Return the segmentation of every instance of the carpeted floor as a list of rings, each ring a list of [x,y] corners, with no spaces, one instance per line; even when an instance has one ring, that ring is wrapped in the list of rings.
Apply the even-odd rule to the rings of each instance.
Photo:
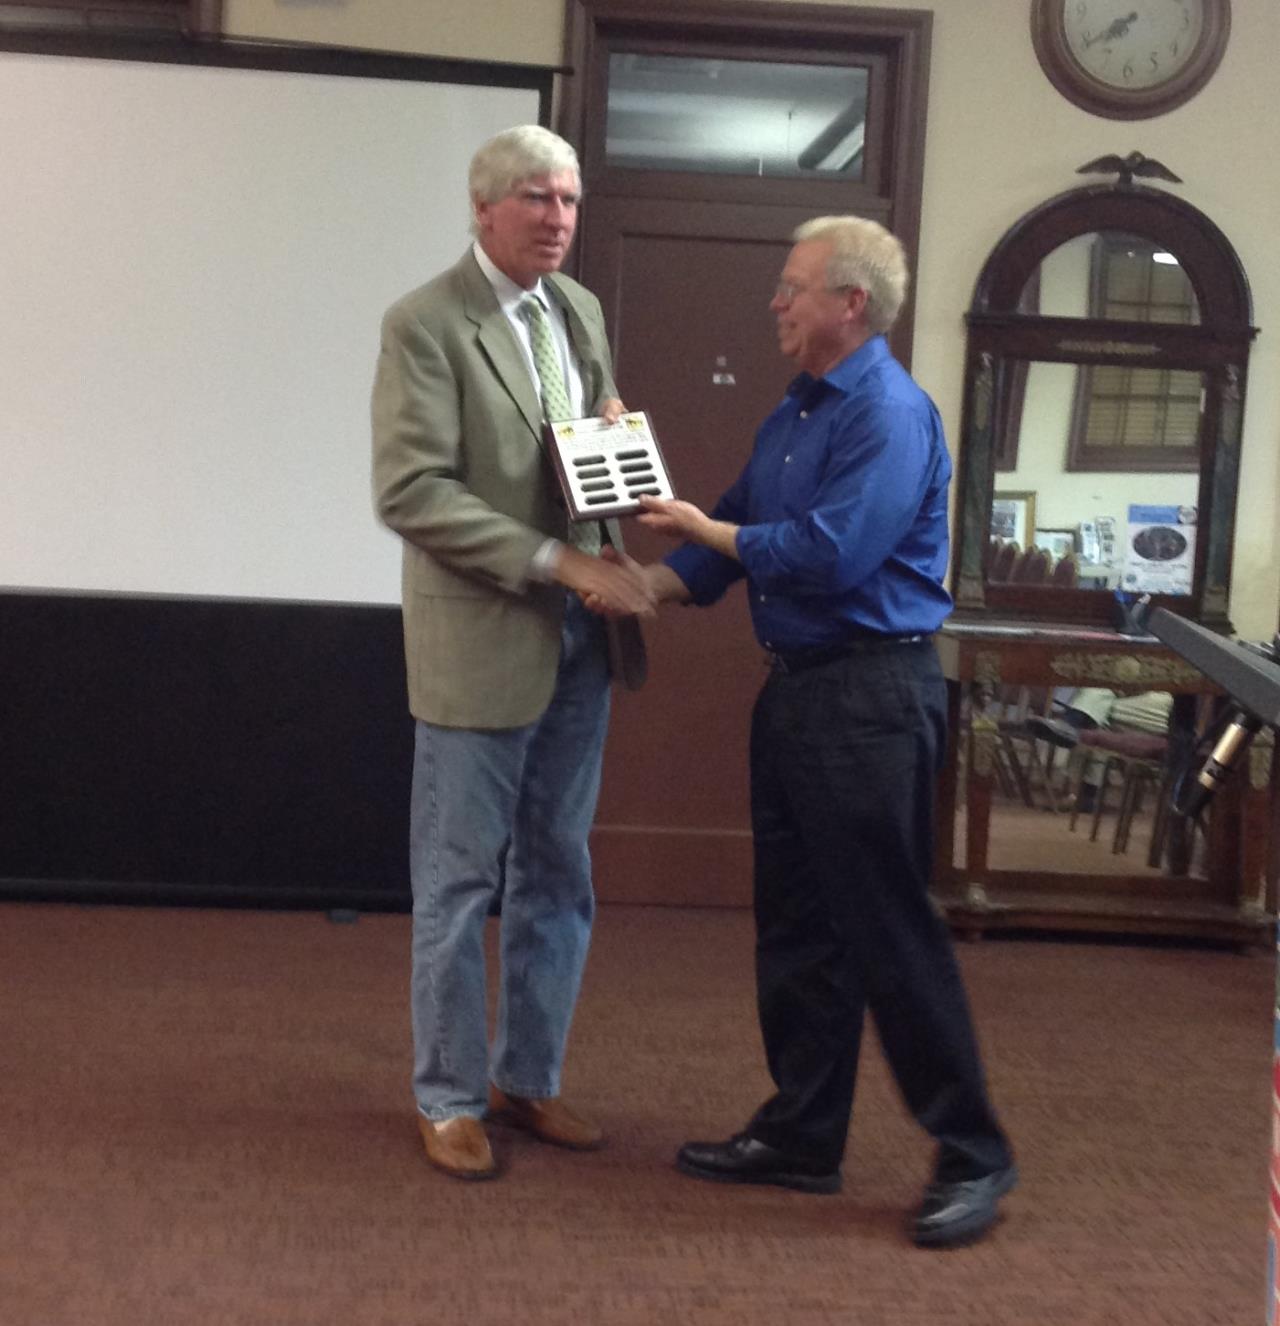
[[[4,1012],[0,1113],[0,1325],[5,1326],[389,1326],[571,1323],[616,1326],[1262,1326],[1273,964],[1268,956],[1177,948],[997,940],[961,947],[997,1100],[1018,1149],[1024,1178],[994,1236],[974,1249],[941,1254],[915,1251],[901,1225],[930,1169],[928,1144],[904,1115],[870,1040],[840,1196],[701,1185],[672,1170],[673,1150],[689,1136],[722,1136],[738,1126],[766,1089],[753,1019],[749,917],[740,912],[604,907],[573,1042],[565,1095],[608,1125],[610,1148],[590,1156],[554,1151],[519,1135],[498,1134],[509,1170],[496,1184],[464,1185],[431,1171],[420,1154],[408,1092],[407,917],[379,915],[336,926],[318,914],[7,905],[0,906],[0,991]]]

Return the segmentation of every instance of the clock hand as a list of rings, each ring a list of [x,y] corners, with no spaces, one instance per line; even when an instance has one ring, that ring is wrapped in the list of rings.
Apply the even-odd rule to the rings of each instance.
[[[1085,40],[1083,44],[1087,48],[1100,41],[1111,40],[1126,35],[1129,28],[1139,17],[1137,12],[1131,12],[1127,17],[1115,19],[1109,27],[1102,32]]]

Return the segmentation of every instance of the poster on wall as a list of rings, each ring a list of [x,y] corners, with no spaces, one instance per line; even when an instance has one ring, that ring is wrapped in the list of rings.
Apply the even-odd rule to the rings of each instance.
[[[1195,558],[1196,508],[1192,506],[1135,504],[1129,506],[1121,588],[1135,592],[1176,595],[1191,594]]]
[[[1097,561],[1112,566],[1116,560],[1116,518],[1110,515],[1097,515],[1093,523],[1097,548]]]

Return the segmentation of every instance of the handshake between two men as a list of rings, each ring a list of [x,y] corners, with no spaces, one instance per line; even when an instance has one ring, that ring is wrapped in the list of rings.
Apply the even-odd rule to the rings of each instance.
[[[607,543],[596,558],[565,546],[555,573],[556,579],[579,595],[584,605],[592,612],[610,619],[632,616],[651,617],[662,602],[688,600],[689,592],[677,574],[660,561],[644,566]],[[733,556],[733,537],[738,527],[709,519],[696,505],[683,501],[644,496],[638,498],[645,511],[637,517],[639,523],[660,533],[690,543],[701,544]]]
[[[589,611],[605,618],[652,617],[661,602],[687,600],[688,592],[680,578],[661,562],[643,566],[606,541],[597,557],[566,544],[558,550],[558,557],[551,570],[551,578],[576,594]],[[738,527],[712,521],[691,503],[643,495],[637,498],[644,511],[638,517],[639,523],[662,534],[691,543],[705,544],[734,558],[733,537]],[[612,396],[601,405],[600,415],[606,424],[615,424],[627,411],[622,401]]]
[[[456,265],[396,301],[384,318],[373,398],[374,484],[379,515],[405,541],[404,614],[409,705],[416,721],[411,809],[413,1093],[427,1161],[453,1179],[494,1179],[504,1167],[487,1134],[490,1122],[514,1126],[558,1147],[587,1152],[605,1144],[604,1129],[560,1097],[561,1071],[594,917],[589,843],[608,717],[611,652],[598,618],[650,617],[665,600],[710,607],[745,580],[755,635],[773,659],[751,717],[750,767],[758,1015],[773,1091],[731,1137],[682,1145],[675,1166],[693,1178],[830,1193],[840,1189],[864,1021],[870,1016],[903,1099],[935,1147],[931,1181],[908,1226],[917,1245],[945,1248],[983,1236],[1017,1177],[1012,1150],[993,1110],[951,940],[929,897],[936,777],[945,747],[947,695],[931,637],[952,608],[945,581],[950,464],[937,408],[895,359],[885,339],[905,299],[908,275],[903,245],[876,221],[821,216],[799,227],[768,303],[781,353],[799,374],[758,430],[743,471],[708,515],[688,502],[643,496],[637,522],[682,544],[664,560],[644,567],[607,543],[599,556],[567,544],[532,430],[595,410],[611,423],[621,414],[599,300],[559,271],[575,233],[582,175],[572,146],[540,126],[516,126],[478,149],[468,175],[475,243]],[[494,1037],[489,1037],[484,927],[500,895],[501,986]],[[547,577],[572,591],[563,604],[537,588]]]

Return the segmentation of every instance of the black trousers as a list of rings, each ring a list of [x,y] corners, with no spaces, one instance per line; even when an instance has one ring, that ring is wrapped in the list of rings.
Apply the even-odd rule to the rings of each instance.
[[[751,737],[751,798],[755,861],[756,968],[759,1016],[769,1070],[778,1089],[747,1125],[751,1137],[835,1168],[843,1157],[850,1121],[864,1015],[869,1008],[895,1079],[912,1114],[939,1143],[936,1178],[947,1181],[978,1177],[1011,1162],[1011,1152],[989,1103],[971,1018],[948,929],[926,894],[933,860],[935,785],[946,742],[945,686],[932,643],[879,645],[803,671],[770,675],[755,705]]]

